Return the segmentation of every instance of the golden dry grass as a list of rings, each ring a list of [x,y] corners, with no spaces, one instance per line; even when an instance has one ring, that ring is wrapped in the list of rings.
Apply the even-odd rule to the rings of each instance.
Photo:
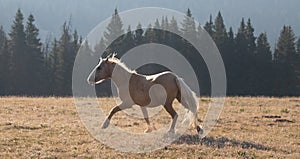
[[[224,108],[217,125],[209,134],[206,138],[200,141],[194,131],[187,131],[185,135],[170,145],[162,149],[147,153],[123,153],[108,147],[97,141],[88,133],[80,119],[72,98],[57,98],[53,97],[45,98],[11,97],[0,97],[0,158],[299,158],[300,154],[300,98],[278,98],[260,97],[256,98],[246,97],[230,97],[226,99]],[[146,124],[142,119],[133,119],[121,112],[115,115],[111,123],[130,131],[142,132],[145,128]],[[170,117],[163,111],[156,116],[152,117],[151,121],[158,127],[169,123]],[[199,111],[201,120],[203,118],[203,114],[207,109],[210,98],[200,98],[201,107]],[[112,98],[100,98],[99,100],[105,107],[106,112],[115,104]]]

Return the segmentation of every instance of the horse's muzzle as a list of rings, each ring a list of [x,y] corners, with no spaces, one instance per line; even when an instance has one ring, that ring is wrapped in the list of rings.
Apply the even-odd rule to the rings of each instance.
[[[95,85],[96,84],[95,80],[92,79],[94,78],[87,78],[87,83],[91,85]]]

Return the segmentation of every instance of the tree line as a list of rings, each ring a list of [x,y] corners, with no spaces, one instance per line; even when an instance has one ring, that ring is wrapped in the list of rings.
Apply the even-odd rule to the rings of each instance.
[[[71,95],[72,91],[71,88],[72,70],[75,57],[80,46],[81,40],[78,35],[76,30],[71,34],[71,26],[66,22],[63,24],[62,31],[60,38],[52,41],[47,40],[43,45],[39,37],[39,30],[36,26],[34,17],[31,13],[27,19],[25,26],[24,23],[24,16],[19,8],[18,9],[11,27],[10,31],[7,36],[2,26],[0,28],[0,95],[22,95],[37,96],[56,95],[60,96],[67,95]]]
[[[87,40],[84,44],[82,38],[78,35],[76,30],[72,31],[70,23],[65,22],[62,27],[60,38],[48,39],[43,44],[39,38],[39,31],[34,22],[34,16],[30,14],[25,25],[23,24],[24,18],[20,10],[18,10],[8,35],[7,36],[2,26],[0,29],[0,95],[53,95],[64,96],[72,94],[72,70],[75,58],[81,44],[91,51],[100,54],[105,50],[103,56],[111,52],[118,52],[120,57],[130,49],[143,44],[150,43],[159,43],[172,47],[178,51],[190,62],[196,73],[199,79],[201,95],[210,95],[210,78],[206,65],[204,61],[197,51],[187,40],[183,39],[181,35],[185,35],[198,40],[201,29],[201,25],[195,23],[190,9],[187,10],[185,19],[181,22],[177,22],[176,17],[158,17],[155,22],[144,28],[139,23],[133,31],[129,25],[124,32],[124,26],[116,8],[107,29],[107,30],[94,48],[89,48]],[[235,34],[232,27],[226,28],[223,18],[220,11],[213,21],[212,15],[203,27],[210,35],[215,42],[221,54],[225,65],[227,77],[227,95],[257,95],[280,96],[300,96],[300,38],[297,39],[291,26],[285,24],[281,31],[274,50],[272,51],[265,31],[256,36],[250,18],[246,20],[243,17]],[[105,83],[98,87],[98,96],[111,95],[109,83]],[[139,72],[151,74],[166,69],[156,66],[151,66]]]

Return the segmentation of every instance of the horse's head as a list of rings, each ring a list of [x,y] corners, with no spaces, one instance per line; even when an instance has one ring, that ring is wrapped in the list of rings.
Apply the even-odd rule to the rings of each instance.
[[[111,54],[113,55],[110,55],[105,58],[100,58],[98,63],[94,69],[92,71],[88,77],[87,82],[90,84],[95,85],[93,84],[98,84],[105,80],[109,78],[111,78],[113,70],[115,66],[115,63],[111,61],[110,62],[110,58],[114,58],[115,54]]]

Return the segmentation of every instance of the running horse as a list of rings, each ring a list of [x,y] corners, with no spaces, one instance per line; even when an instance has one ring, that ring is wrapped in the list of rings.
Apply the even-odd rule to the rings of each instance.
[[[112,79],[118,90],[118,95],[121,100],[120,104],[112,108],[102,125],[102,130],[108,127],[111,119],[114,114],[122,110],[130,108],[134,105],[140,106],[145,120],[147,124],[147,128],[144,132],[150,132],[156,129],[151,126],[148,116],[147,107],[155,107],[163,105],[166,111],[171,115],[172,119],[171,124],[167,133],[175,133],[175,127],[178,116],[172,105],[173,101],[176,99],[187,109],[191,127],[196,129],[198,133],[203,130],[196,124],[197,120],[197,112],[198,108],[197,99],[195,94],[182,79],[172,72],[168,71],[152,75],[147,75],[139,74],[135,71],[128,68],[125,64],[115,57],[116,54],[110,54],[105,58],[101,58],[96,66],[90,74],[87,80],[89,84],[93,85],[98,84],[107,79]]]

